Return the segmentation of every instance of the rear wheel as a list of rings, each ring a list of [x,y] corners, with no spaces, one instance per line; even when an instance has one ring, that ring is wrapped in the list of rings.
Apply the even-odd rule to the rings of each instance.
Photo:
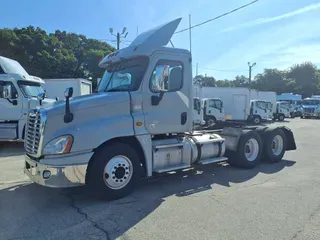
[[[235,152],[228,152],[227,155],[229,158],[229,162],[231,165],[243,168],[252,168],[256,166],[256,165],[260,163],[263,147],[262,141],[260,137],[257,132],[248,130],[245,130],[241,136],[238,143],[237,151]]]
[[[268,129],[265,131],[264,152],[265,160],[272,163],[279,162],[283,157],[284,156],[287,144],[287,139],[285,133],[280,129]]]
[[[89,189],[96,196],[109,200],[119,199],[128,195],[133,191],[140,178],[140,163],[139,158],[135,150],[129,145],[122,143],[114,143],[100,149],[96,152],[91,160],[92,161],[89,165],[87,173],[88,175],[87,181]]]

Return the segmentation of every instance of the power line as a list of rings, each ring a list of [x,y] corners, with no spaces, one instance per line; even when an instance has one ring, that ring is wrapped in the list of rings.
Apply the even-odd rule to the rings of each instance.
[[[245,72],[248,70],[244,70],[228,69],[217,69],[211,68],[199,67],[196,65],[191,65],[194,67],[206,70],[214,71],[225,72]]]
[[[198,27],[212,21],[220,18],[230,14],[239,10],[255,3],[259,1],[260,0],[255,0],[247,4],[241,6],[237,8],[225,13],[211,19],[205,21],[201,23],[191,26],[191,27],[180,30],[174,33],[175,34],[183,32],[193,28]]]

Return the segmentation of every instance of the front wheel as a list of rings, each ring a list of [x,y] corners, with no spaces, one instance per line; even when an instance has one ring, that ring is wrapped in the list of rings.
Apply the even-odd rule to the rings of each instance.
[[[279,121],[284,121],[284,116],[282,115],[281,114],[278,118]]]
[[[260,124],[261,122],[261,118],[258,116],[254,116],[253,119],[253,123],[256,124]]]
[[[93,156],[89,165],[87,173],[88,175],[87,180],[88,186],[93,194],[108,200],[115,200],[129,195],[134,189],[140,178],[140,163],[138,155],[134,149],[130,145],[122,143],[113,143],[115,144],[108,145],[98,150]]]
[[[209,118],[206,122],[207,126],[211,126],[215,124],[216,123],[216,119],[213,117]]]

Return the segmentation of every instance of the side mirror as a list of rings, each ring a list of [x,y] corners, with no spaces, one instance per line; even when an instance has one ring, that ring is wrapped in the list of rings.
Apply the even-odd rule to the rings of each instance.
[[[73,94],[73,87],[69,87],[71,88],[67,88],[64,93],[66,99],[65,112],[64,121],[65,123],[69,123],[73,121],[73,117],[74,117],[70,110],[70,101],[69,101]]]
[[[45,93],[39,93],[37,96],[37,100],[42,101],[45,97]]]
[[[152,82],[152,90],[155,92],[165,92],[169,90],[169,66],[167,65],[157,65],[156,68],[154,78]]]
[[[65,98],[71,98],[73,94],[73,87],[69,87],[71,88],[67,88],[64,93]]]
[[[12,92],[11,85],[4,85],[3,90],[3,98],[7,99],[11,99],[12,97]]]
[[[39,101],[40,105],[42,105],[42,101],[43,101],[45,97],[45,93],[39,93],[37,96],[37,100]]]

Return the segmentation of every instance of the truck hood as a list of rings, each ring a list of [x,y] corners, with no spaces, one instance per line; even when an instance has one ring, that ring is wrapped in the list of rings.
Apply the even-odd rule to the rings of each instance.
[[[101,93],[98,93],[87,95],[80,96],[73,98],[70,99],[70,109],[72,113],[81,110],[89,108],[93,108],[105,105],[111,105],[115,103],[124,102],[129,101],[129,93],[127,92],[105,92]],[[65,114],[65,107],[66,103],[65,100],[62,100],[47,104],[42,107],[47,111],[48,116],[51,115],[51,116],[61,114]]]

